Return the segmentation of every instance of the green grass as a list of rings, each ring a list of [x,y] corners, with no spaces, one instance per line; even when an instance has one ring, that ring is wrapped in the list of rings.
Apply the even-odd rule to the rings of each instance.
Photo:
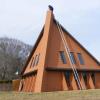
[[[0,92],[0,100],[100,100],[100,90],[84,90],[82,91],[70,91],[56,92],[49,92],[45,93],[47,92],[43,93],[25,93],[11,92]]]

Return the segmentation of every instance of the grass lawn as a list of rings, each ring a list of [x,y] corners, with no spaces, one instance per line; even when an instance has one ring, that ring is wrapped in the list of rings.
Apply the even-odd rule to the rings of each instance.
[[[47,92],[43,93],[25,93],[11,92],[0,92],[0,100],[100,100],[100,90],[84,90],[82,91],[70,91],[56,92],[49,92],[45,93]]]

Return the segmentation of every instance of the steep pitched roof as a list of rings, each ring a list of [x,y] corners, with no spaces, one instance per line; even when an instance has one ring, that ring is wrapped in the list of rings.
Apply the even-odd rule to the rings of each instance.
[[[83,50],[84,48],[84,51],[88,53],[90,57],[91,55],[92,58],[93,59],[98,63],[96,64],[100,65],[100,63],[88,50],[82,45],[81,44],[81,43],[76,40],[65,28],[61,25],[62,30],[66,33],[78,44],[79,44],[79,45]],[[56,23],[56,19],[54,19],[55,24]]]
[[[28,58],[22,71],[21,73],[22,75],[25,70],[32,56],[32,55],[35,51],[43,35],[44,27],[43,27],[35,43],[31,52],[30,53],[29,57]]]
[[[38,45],[43,35],[44,27],[43,27],[41,32],[40,33],[40,34],[37,39],[35,45],[34,45],[29,57],[28,56],[28,60],[27,60],[25,65],[21,73],[22,74],[23,74],[30,60]],[[86,51],[88,55],[89,53],[89,57],[90,55],[91,57],[94,61],[96,61],[97,64],[100,65],[100,62],[87,50],[86,49],[86,48],[79,43],[66,29],[60,24],[63,31],[71,37],[83,50],[84,48],[85,53]],[[54,19],[54,23],[58,22],[56,21],[58,20]]]

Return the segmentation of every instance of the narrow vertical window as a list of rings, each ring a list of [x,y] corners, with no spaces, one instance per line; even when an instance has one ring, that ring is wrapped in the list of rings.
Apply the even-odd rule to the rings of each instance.
[[[82,74],[85,84],[86,86],[87,84],[87,76],[86,72],[83,72]]]
[[[34,59],[34,56],[31,61],[30,67],[34,66],[33,65]]]
[[[37,54],[36,61],[35,65],[37,66],[39,61],[40,53],[38,56]]]
[[[70,87],[70,73],[71,72],[67,71],[65,73],[66,84],[67,82],[68,87]]]
[[[84,62],[84,61],[81,53],[76,54],[78,55],[78,57],[80,64],[82,64],[83,66]]]
[[[91,76],[94,86],[95,84],[95,74],[93,73],[92,72]]]
[[[32,64],[33,67],[38,65],[40,54],[38,55],[36,55]]]
[[[63,63],[64,64],[66,64],[67,63],[64,51],[60,51],[60,56]]]
[[[70,52],[70,57],[72,64],[76,64],[75,57],[74,58],[74,53],[72,52]]]
[[[36,55],[32,64],[32,67],[34,67],[36,62],[37,55]]]

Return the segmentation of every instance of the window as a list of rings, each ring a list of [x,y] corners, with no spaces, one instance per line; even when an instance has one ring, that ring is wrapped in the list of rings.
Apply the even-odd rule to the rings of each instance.
[[[67,82],[68,88],[70,85],[70,73],[71,72],[67,71],[65,73],[66,84]]]
[[[36,60],[35,64],[37,67],[37,65],[39,61],[40,54],[38,55],[36,55]]]
[[[87,84],[87,76],[86,72],[83,72],[82,74],[85,84],[86,86]]]
[[[33,65],[34,59],[34,56],[31,61],[30,67],[34,66]]]
[[[36,57],[35,57],[32,63],[32,67],[36,66],[35,65],[35,63]]]
[[[65,51],[60,51],[60,56],[63,63],[64,64],[66,64],[67,63],[66,58],[64,52]]]
[[[91,73],[91,77],[93,81],[94,86],[95,84],[95,74],[93,73]]]
[[[75,57],[74,58],[74,53],[72,52],[70,52],[70,57],[72,64],[76,64]]]
[[[33,67],[38,65],[40,54],[38,55],[36,55],[33,63],[32,64]]]
[[[83,66],[84,62],[83,58],[81,54],[82,53],[78,53],[78,58],[80,62],[80,64],[82,64]]]

